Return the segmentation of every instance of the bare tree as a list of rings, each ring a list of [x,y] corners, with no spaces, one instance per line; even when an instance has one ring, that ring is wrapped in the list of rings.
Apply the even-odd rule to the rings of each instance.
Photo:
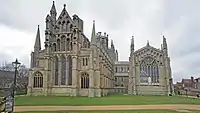
[[[28,68],[24,65],[20,65],[19,70],[18,68],[17,78],[17,82],[16,87],[18,90],[22,89],[26,89],[28,84]],[[0,66],[0,70],[5,71],[15,72],[13,71],[15,70],[11,63],[3,63],[5,64]],[[6,80],[6,79],[7,78],[3,79]]]
[[[6,94],[7,90],[9,90],[13,81],[13,78],[14,72],[1,70],[0,73],[1,77],[0,75],[0,96],[3,96],[5,92]]]
[[[17,78],[17,82],[20,86],[21,88],[26,89],[28,84],[28,68],[24,65],[22,65],[20,66],[17,76],[18,74]]]

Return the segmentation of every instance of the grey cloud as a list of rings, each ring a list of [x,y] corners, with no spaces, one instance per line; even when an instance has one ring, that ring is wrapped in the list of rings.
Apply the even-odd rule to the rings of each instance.
[[[179,28],[169,34],[169,37],[168,37],[171,42],[169,42],[171,58],[173,70],[173,74],[177,81],[184,77],[188,78],[192,76],[197,77],[199,77],[200,65],[199,66],[200,60],[200,53],[199,49],[200,47],[199,45],[200,41],[199,36],[200,24],[199,20],[200,18],[200,14],[197,13],[197,10],[199,10],[199,6],[198,5],[200,1],[196,0],[191,1],[185,0],[181,1],[177,0],[178,1],[169,1],[168,4],[169,6],[167,11],[166,12],[165,18],[166,18],[164,23],[165,29],[170,31],[170,27],[176,27]],[[176,37],[172,37],[175,36],[176,32],[179,32],[179,30],[182,30],[181,34]],[[183,29],[176,26],[176,23],[182,21],[181,24],[177,24],[178,25],[184,27]],[[184,21],[181,20],[185,19],[184,20]],[[170,38],[171,35],[171,40]]]
[[[16,56],[15,55],[11,55],[6,53],[0,52],[0,66],[4,64],[5,63],[9,63],[13,62],[16,58],[15,58]],[[27,56],[27,54],[22,55],[24,54],[21,55],[17,57],[18,58],[20,63],[25,64],[28,68],[29,66],[29,56]]]
[[[200,37],[199,39],[200,33],[199,35],[200,25],[199,27],[200,23],[197,19],[196,19],[191,20],[192,23],[190,23],[187,25],[187,29],[186,29],[187,31],[181,34],[178,41],[176,45],[173,45],[173,47],[172,52],[174,53],[173,56],[178,57],[186,56],[192,54],[192,53],[196,53],[200,54],[199,48],[200,48],[199,42],[200,44]]]
[[[89,4],[89,9],[88,9],[92,14],[93,15],[100,20],[105,22],[106,27],[110,28],[111,29],[117,29],[123,26],[127,21],[130,17],[129,12],[129,4],[126,3],[126,2],[119,0],[112,0],[106,1],[108,0],[103,0],[97,1],[91,0],[92,1],[88,2]]]
[[[2,52],[4,51],[0,51],[0,63],[5,61],[9,61],[13,58],[8,54]]]
[[[24,0],[17,1],[13,0],[6,0],[1,2],[0,13],[0,15],[4,15],[0,17],[0,23],[2,23],[12,27],[20,29],[24,31],[28,31],[35,32],[35,28],[36,28],[38,24],[40,24],[44,30],[45,18],[46,16],[49,12],[52,5],[52,1],[50,0],[41,0],[43,1],[35,0],[28,0],[30,1]],[[74,2],[72,2],[69,0],[58,0],[60,1],[56,1],[57,10],[58,14],[61,12],[64,3],[67,3],[67,7],[71,8],[73,10],[77,11],[79,4],[76,3],[78,3],[77,0],[74,0]]]

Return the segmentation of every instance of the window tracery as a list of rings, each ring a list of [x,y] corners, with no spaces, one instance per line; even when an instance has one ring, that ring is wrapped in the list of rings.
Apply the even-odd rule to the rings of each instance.
[[[53,51],[56,51],[56,43],[54,43],[53,46]]]
[[[55,67],[54,74],[54,85],[58,85],[58,69],[59,71],[58,62],[58,57],[56,55],[54,58],[54,69]]]
[[[57,50],[60,51],[60,39],[57,39]]]
[[[140,84],[149,85],[158,84],[159,82],[159,70],[158,65],[156,61],[156,60],[151,57],[147,57],[141,61],[140,66]]]
[[[90,88],[89,87],[89,74],[85,73],[84,72],[81,76],[81,88],[86,89]]]
[[[35,88],[42,88],[43,86],[43,77],[42,73],[38,72],[37,71],[34,75],[33,86]]]
[[[67,71],[68,81],[68,85],[72,85],[72,58],[70,54],[67,58],[67,65],[66,63],[67,67]]]
[[[62,62],[61,67],[62,72],[61,75],[61,85],[66,85],[66,73],[67,69],[66,66],[67,68],[66,64],[68,64],[66,61],[65,56],[61,56],[61,64]]]
[[[66,38],[67,37],[63,36],[61,38],[61,51],[65,51],[66,42]]]

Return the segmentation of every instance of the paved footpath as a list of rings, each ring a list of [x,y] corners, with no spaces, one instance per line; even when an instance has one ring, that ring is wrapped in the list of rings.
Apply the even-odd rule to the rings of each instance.
[[[153,110],[153,109],[160,110],[185,110],[183,109],[192,110],[200,110],[200,105],[185,105],[177,104],[171,105],[167,104],[169,105],[118,105],[102,106],[16,106],[15,108],[15,112],[32,111],[63,111],[74,110],[78,111],[91,110],[146,110],[144,109]]]

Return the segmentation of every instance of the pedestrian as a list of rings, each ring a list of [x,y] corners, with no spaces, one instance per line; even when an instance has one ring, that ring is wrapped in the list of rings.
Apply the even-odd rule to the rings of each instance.
[[[199,93],[197,93],[197,98],[199,98]]]

